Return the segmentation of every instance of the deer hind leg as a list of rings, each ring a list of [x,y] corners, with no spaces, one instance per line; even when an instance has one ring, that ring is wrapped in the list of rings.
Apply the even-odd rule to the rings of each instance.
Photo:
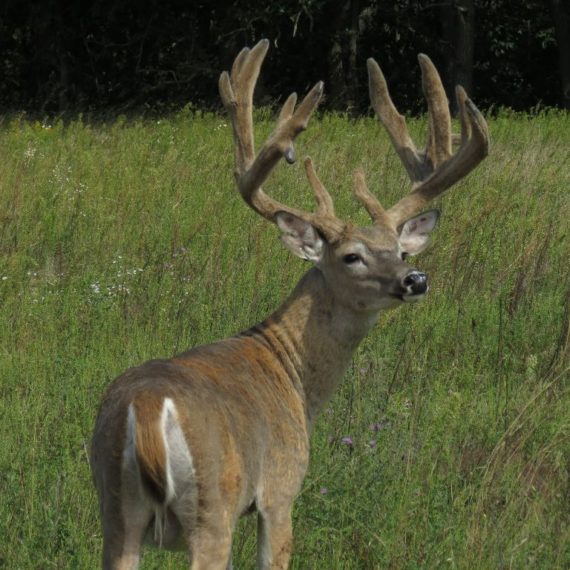
[[[286,506],[269,508],[259,511],[258,518],[258,569],[267,570],[286,570],[289,565],[289,561],[292,549],[292,543],[293,537],[292,532],[291,505]]]
[[[129,492],[122,497],[122,502],[112,497],[103,504],[103,570],[135,570],[139,567],[140,553],[145,534],[153,514],[152,509],[146,504],[141,503],[140,500],[133,502]]]
[[[223,500],[218,487],[214,485],[204,485],[200,490],[202,495],[198,501],[198,509],[194,517],[190,519],[185,517],[179,517],[187,539],[191,561],[191,570],[232,570],[231,556],[232,536],[236,518],[231,515],[231,511]]]
[[[200,528],[195,530],[191,539],[191,547],[192,559],[191,570],[227,570],[232,568],[231,561],[231,533],[229,529]]]

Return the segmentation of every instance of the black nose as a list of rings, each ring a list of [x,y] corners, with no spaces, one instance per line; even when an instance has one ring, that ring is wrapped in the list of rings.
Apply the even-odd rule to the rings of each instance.
[[[425,273],[414,271],[405,276],[402,282],[403,287],[405,288],[408,293],[416,295],[427,293],[426,292],[428,288],[427,281],[427,276]]]

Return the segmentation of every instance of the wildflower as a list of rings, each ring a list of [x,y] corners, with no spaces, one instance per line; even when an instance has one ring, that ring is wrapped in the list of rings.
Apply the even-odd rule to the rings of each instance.
[[[374,433],[378,433],[382,428],[383,427],[381,423],[379,422],[375,422],[370,425],[370,430],[374,432]]]
[[[351,437],[350,436],[346,436],[341,439],[341,441],[342,443],[350,447],[354,446],[353,445],[353,441]]]
[[[328,493],[328,488],[326,487],[321,487],[319,493],[320,491],[320,494],[324,495]]]
[[[35,156],[37,148],[36,150],[36,148],[32,146],[28,146],[28,147],[24,153],[24,156],[27,158],[32,158]]]
[[[368,443],[370,449],[376,449],[377,445],[377,444],[376,440],[370,440]]]

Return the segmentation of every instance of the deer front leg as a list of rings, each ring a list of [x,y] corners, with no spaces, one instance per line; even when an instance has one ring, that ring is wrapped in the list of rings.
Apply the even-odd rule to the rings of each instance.
[[[231,557],[231,532],[229,528],[221,528],[203,527],[195,530],[191,539],[191,555],[192,559],[191,570],[227,570],[232,568]]]
[[[258,515],[258,555],[257,564],[258,570],[286,570],[289,565],[289,561],[292,549],[292,533],[291,504],[283,507],[275,507],[260,511]]]

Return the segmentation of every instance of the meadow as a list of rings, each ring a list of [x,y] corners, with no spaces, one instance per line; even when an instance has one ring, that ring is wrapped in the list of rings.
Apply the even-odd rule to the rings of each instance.
[[[489,119],[492,143],[489,159],[437,203],[443,213],[431,247],[413,262],[430,276],[431,290],[424,302],[386,313],[358,350],[344,383],[314,427],[310,469],[294,511],[295,545],[292,569],[450,568],[475,569],[569,568],[570,564],[570,114],[552,111],[529,116],[503,112]],[[127,367],[231,335],[265,318],[287,294],[307,267],[280,245],[276,229],[246,208],[234,188],[231,133],[226,118],[187,109],[170,118],[92,123],[85,121],[42,123],[19,118],[3,120],[0,130],[0,569],[97,569],[101,548],[98,508],[88,466],[88,446],[99,402],[106,385]],[[364,224],[369,219],[352,197],[352,170],[363,166],[369,186],[387,207],[410,189],[408,180],[379,123],[373,118],[356,119],[326,114],[315,118],[296,144],[299,156],[310,154],[342,217]],[[300,162],[293,166],[280,165],[265,188],[287,204],[311,208],[312,197]],[[255,568],[255,519],[242,519],[234,543],[235,569]],[[186,568],[186,555],[145,550],[142,569]],[[258,140],[271,132],[271,113],[261,110],[257,117]],[[425,137],[425,118],[409,122],[417,141]]]

